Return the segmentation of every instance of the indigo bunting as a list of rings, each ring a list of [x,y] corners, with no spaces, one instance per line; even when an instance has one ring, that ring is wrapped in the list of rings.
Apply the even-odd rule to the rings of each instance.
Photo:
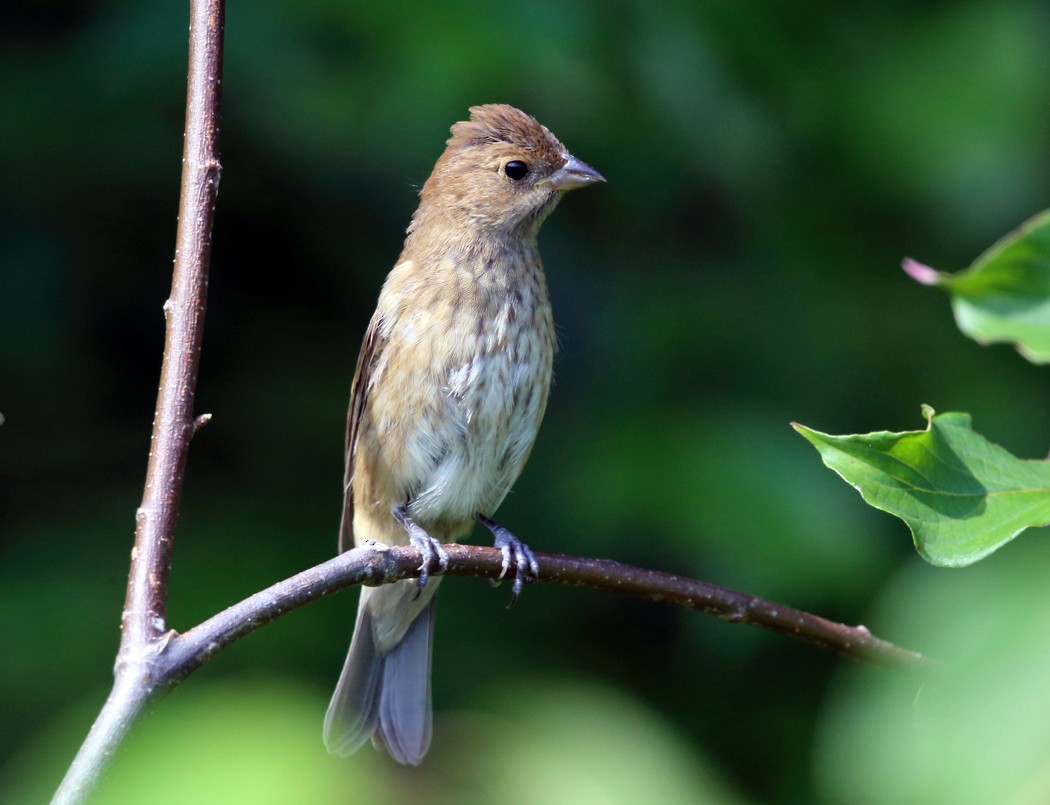
[[[419,764],[430,746],[432,726],[430,672],[437,575],[448,561],[441,543],[463,539],[477,521],[492,531],[503,556],[504,573],[514,568],[514,598],[539,572],[531,550],[491,518],[519,475],[533,445],[547,402],[555,344],[551,306],[537,245],[538,231],[565,191],[605,181],[599,173],[576,158],[536,119],[507,104],[471,107],[469,121],[454,124],[445,149],[421,191],[400,258],[385,281],[360,351],[351,392],[345,450],[344,507],[338,547],[342,552],[366,540],[417,546],[424,556],[418,579],[362,589],[352,642],[323,726],[328,751],[348,755],[370,738],[400,763]]]

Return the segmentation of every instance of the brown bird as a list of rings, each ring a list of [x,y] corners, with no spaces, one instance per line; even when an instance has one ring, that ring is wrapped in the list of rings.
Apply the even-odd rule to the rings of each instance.
[[[520,474],[533,445],[548,398],[555,341],[551,308],[537,245],[538,231],[565,191],[605,181],[599,173],[576,158],[537,120],[507,104],[472,106],[470,120],[454,124],[446,148],[423,187],[400,258],[386,280],[361,348],[351,393],[346,440],[345,499],[338,549],[343,552],[366,540],[418,546],[424,557],[418,580],[362,589],[352,643],[324,722],[324,739],[329,752],[348,755],[370,738],[400,763],[419,764],[431,742],[430,668],[437,579],[427,579],[447,566],[447,554],[440,545],[466,536],[477,521],[491,530],[503,555],[504,573],[514,568],[514,598],[539,572],[530,548],[490,519]]]

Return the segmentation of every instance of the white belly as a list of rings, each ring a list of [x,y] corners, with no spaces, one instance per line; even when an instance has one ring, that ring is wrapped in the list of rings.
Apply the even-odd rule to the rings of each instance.
[[[539,351],[510,349],[483,355],[455,368],[449,373],[447,385],[441,389],[445,411],[457,424],[440,439],[421,434],[420,447],[431,457],[432,469],[424,478],[409,504],[410,514],[420,523],[441,520],[468,520],[478,513],[493,514],[519,476],[537,435],[550,384],[550,358],[540,344]]]

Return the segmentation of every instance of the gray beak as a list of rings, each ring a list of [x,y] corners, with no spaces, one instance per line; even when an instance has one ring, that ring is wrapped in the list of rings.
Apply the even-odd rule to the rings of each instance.
[[[606,182],[604,178],[595,169],[567,153],[563,155],[566,162],[543,183],[548,184],[556,191],[565,191],[585,187],[593,184]]]

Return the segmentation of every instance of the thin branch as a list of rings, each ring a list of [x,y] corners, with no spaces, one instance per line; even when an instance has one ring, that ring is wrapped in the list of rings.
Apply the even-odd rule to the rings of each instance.
[[[928,657],[874,636],[865,626],[848,626],[800,610],[709,583],[621,564],[616,561],[537,553],[541,582],[561,583],[650,599],[704,612],[735,623],[751,624],[798,639],[857,660],[904,672],[923,673],[936,666]],[[136,698],[140,705],[130,713],[125,707],[116,715],[108,715],[110,701],[99,717],[126,719],[120,738],[145,703],[173,688],[217,653],[269,622],[322,597],[357,584],[376,585],[417,577],[422,557],[415,547],[371,544],[347,552],[260,591],[180,635],[172,631],[153,643],[146,662],[150,672],[141,685],[147,693]],[[445,575],[501,578],[502,554],[497,549],[470,545],[445,545],[450,561]],[[125,675],[120,675],[111,699],[116,698]]]
[[[838,653],[855,660],[903,671],[921,671],[930,669],[934,663],[921,653],[903,648],[875,636],[863,625],[851,626],[829,620],[814,614],[738,591],[705,582],[625,565],[614,561],[540,554],[543,579],[662,601],[713,615],[729,622],[755,625]]]
[[[624,565],[614,561],[537,553],[541,582],[554,582],[647,598],[705,612],[732,622],[751,624],[829,649],[851,658],[902,671],[922,671],[931,668],[931,660],[920,654],[876,637],[864,626],[849,626],[747,594],[695,580]],[[417,576],[422,557],[416,548],[404,546],[392,547],[378,544],[354,549],[278,583],[226,609],[182,635],[172,635],[155,661],[164,684],[174,685],[220,651],[265,624],[301,606],[355,584],[375,585]],[[450,558],[446,575],[498,578],[502,571],[502,555],[497,549],[470,545],[445,545]]]
[[[115,683],[111,693],[53,800],[59,803],[82,802],[93,789],[133,721],[156,691],[154,659],[165,638],[168,577],[190,440],[205,420],[194,418],[194,401],[205,314],[213,219],[220,172],[217,147],[220,118],[224,15],[224,0],[191,0],[187,105],[179,215],[171,295],[164,306],[166,321],[166,340],[143,499],[136,513],[136,528],[127,593],[122,618],[122,637],[115,668]]]
[[[170,631],[151,644],[149,654],[138,667],[144,672],[140,681],[126,673],[118,674],[117,683],[92,732],[111,728],[109,722],[116,722],[113,751],[146,703],[171,690],[216,654],[262,626],[294,610],[330,594],[358,584],[377,585],[417,577],[422,558],[417,548],[373,543],[351,550],[277,583],[233,605],[181,635]],[[937,665],[919,652],[909,650],[877,637],[864,626],[848,626],[797,609],[709,583],[622,564],[615,561],[539,553],[540,582],[558,583],[635,596],[704,612],[731,622],[751,624],[840,653],[846,657],[903,672],[925,674]],[[445,546],[450,560],[445,576],[502,577],[502,553],[495,548],[452,544]],[[80,801],[87,792],[85,788],[71,798],[55,797],[60,802]]]
[[[167,587],[174,538],[190,441],[196,430],[194,402],[205,315],[214,212],[221,168],[218,159],[218,139],[221,98],[222,51],[224,3],[220,0],[192,0],[187,108],[179,214],[171,296],[164,305],[166,320],[166,340],[143,499],[136,515],[136,534],[124,613],[120,663],[124,656],[133,656],[165,631]]]

